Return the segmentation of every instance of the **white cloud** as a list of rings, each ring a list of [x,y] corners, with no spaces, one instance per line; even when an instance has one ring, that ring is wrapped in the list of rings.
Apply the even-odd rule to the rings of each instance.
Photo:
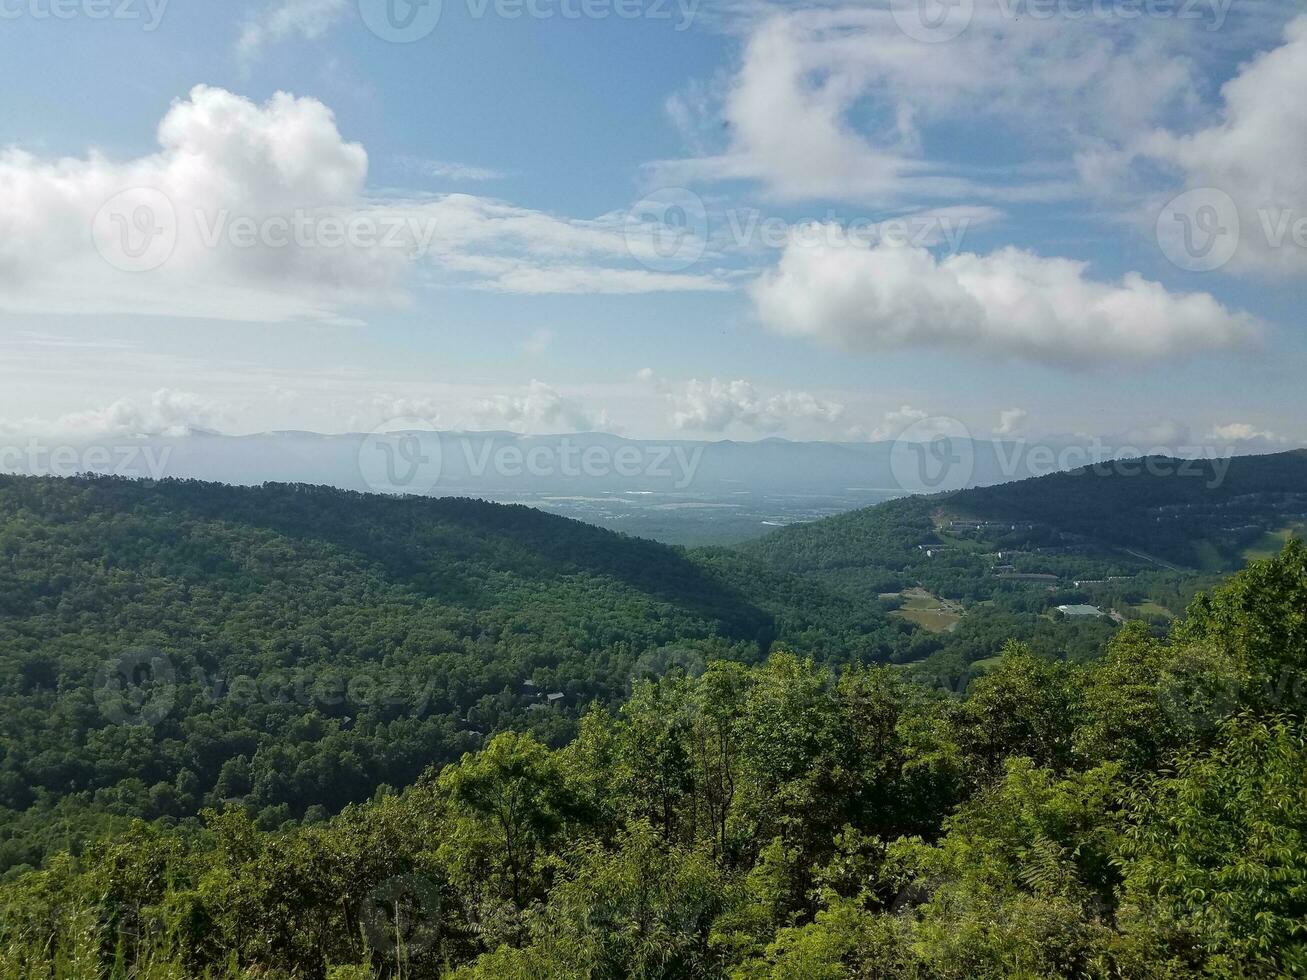
[[[828,196],[844,198],[880,195],[906,177],[909,162],[892,147],[876,147],[847,127],[844,118],[861,85],[823,57],[825,45],[814,41],[799,17],[779,17],[763,25],[749,40],[740,72],[727,98],[724,114],[731,127],[733,143],[727,155],[703,162],[709,176],[724,178],[750,177],[763,180],[780,197],[788,199]],[[815,75],[819,66],[825,66],[830,74]]]
[[[1287,25],[1282,44],[1250,60],[1222,89],[1223,109],[1219,123],[1183,136],[1160,130],[1141,142],[1141,154],[1178,169],[1186,188],[1214,188],[1229,195],[1237,209],[1240,235],[1230,266],[1233,271],[1285,276],[1307,275],[1307,101],[1301,89],[1307,74],[1307,18],[1304,14]]]
[[[117,162],[93,152],[84,158],[41,160],[18,149],[0,150],[0,309],[18,312],[89,314],[127,313],[273,322],[307,318],[348,323],[354,308],[406,304],[415,280],[424,274],[443,284],[519,293],[629,293],[727,288],[711,275],[660,273],[638,266],[644,242],[627,240],[618,216],[573,220],[469,195],[378,199],[365,193],[369,157],[362,146],[342,139],[330,109],[315,100],[279,93],[262,106],[218,88],[199,86],[169,109],[158,130],[159,153]]]
[[[220,89],[198,86],[186,100],[175,102],[159,125],[159,153],[118,163],[94,152],[84,159],[39,160],[17,149],[0,153],[0,308],[25,312],[170,314],[274,321],[297,317],[335,319],[341,306],[361,299],[397,301],[409,259],[402,249],[240,247],[224,233],[212,244],[205,233],[214,228],[234,228],[233,221],[260,222],[301,207],[321,212],[356,207],[367,171],[367,155],[361,146],[341,140],[331,112],[319,102],[279,93],[261,107]],[[143,271],[125,271],[141,246],[161,247],[156,267]],[[122,201],[122,192],[131,194],[122,212],[105,215],[106,203]]]
[[[266,8],[246,22],[236,45],[237,57],[246,65],[260,55],[264,48],[294,35],[309,40],[317,40],[352,8],[348,0],[283,0]]]
[[[756,281],[750,289],[759,317],[780,334],[811,337],[849,349],[864,351],[911,347],[952,347],[1073,368],[1110,363],[1128,364],[1245,346],[1259,338],[1260,325],[1247,314],[1231,312],[1206,293],[1175,293],[1132,272],[1116,283],[1087,279],[1086,263],[1060,258],[1046,258],[1010,247],[985,255],[961,253],[938,260],[926,249],[880,245],[870,248],[820,244],[787,247],[776,268]]]
[[[1028,411],[1019,408],[1000,410],[998,424],[994,430],[995,434],[1001,436],[1010,436],[1018,433],[1023,430],[1028,419]]]
[[[369,405],[374,417],[378,418],[382,424],[401,419],[420,419],[434,426],[440,426],[442,417],[441,404],[432,398],[397,395],[383,392],[372,397]]]
[[[929,412],[904,404],[898,408],[889,411],[884,414],[880,423],[871,432],[868,437],[872,441],[881,441],[895,437],[908,427],[931,417]]]
[[[397,204],[418,215],[436,231],[426,247],[431,267],[448,283],[497,292],[528,294],[629,294],[668,291],[721,291],[730,285],[709,274],[661,272],[638,266],[640,259],[656,255],[650,240],[626,235],[625,214],[609,214],[591,220],[563,218],[481,196],[453,193]]]
[[[196,429],[213,428],[226,414],[217,404],[194,393],[164,388],[146,396],[137,396],[120,399],[105,407],[70,413],[54,419],[27,418],[0,421],[0,432],[29,436],[76,440],[115,438],[175,437],[185,435]]]
[[[486,197],[456,193],[421,199],[420,206],[435,219],[439,232],[431,247],[440,259],[491,280],[526,271],[555,269],[565,274],[570,268],[579,274],[593,267],[595,272],[628,274],[647,273],[645,268],[595,266],[598,261],[653,259],[657,257],[654,243],[642,235],[627,235],[626,212],[607,214],[591,220],[566,219]],[[649,273],[646,278],[676,280],[700,280],[710,289],[718,284],[704,278],[688,275],[659,277]]]
[[[471,408],[472,415],[480,424],[502,426],[515,431],[533,431],[562,427],[575,431],[592,431],[612,427],[606,411],[592,412],[575,400],[564,396],[548,384],[533,379],[524,393],[518,394],[500,394],[476,401]]]
[[[668,112],[689,138],[696,157],[661,164],[663,181],[754,179],[780,200],[847,200],[885,205],[896,200],[954,198],[1047,199],[1077,192],[1072,153],[1105,145],[1120,146],[1169,116],[1190,114],[1204,58],[1224,43],[1201,18],[1134,17],[1124,27],[1110,17],[1019,16],[1025,5],[1006,0],[976,0],[968,29],[945,44],[929,45],[907,36],[892,16],[889,2],[818,6],[778,13],[772,4],[745,5],[758,18],[748,23],[740,67],[720,94],[717,129],[728,137],[717,153],[701,150],[708,108],[700,85],[668,101]],[[1032,166],[1003,174],[961,164],[958,155],[938,153],[932,130],[942,124],[978,125],[1007,141],[1026,145]],[[970,11],[973,4],[953,4],[947,14]]]
[[[1073,439],[1090,441],[1119,455],[1168,454],[1184,457],[1226,455],[1284,450],[1296,443],[1294,439],[1260,424],[1245,422],[1224,422],[1196,429],[1188,423],[1174,418],[1162,418],[1151,422],[1142,422],[1124,431],[1106,434],[1099,437],[1077,434]]]
[[[1271,444],[1286,444],[1290,439],[1267,429],[1259,428],[1252,424],[1244,422],[1233,422],[1214,426],[1207,438],[1223,443],[1244,444],[1250,443]]]
[[[693,379],[666,393],[672,409],[670,419],[675,428],[715,432],[721,432],[736,424],[759,431],[776,432],[800,422],[831,424],[842,418],[845,408],[837,403],[824,400],[808,392],[789,390],[770,396],[760,395],[751,383],[743,379],[723,380],[714,377],[704,381]]]

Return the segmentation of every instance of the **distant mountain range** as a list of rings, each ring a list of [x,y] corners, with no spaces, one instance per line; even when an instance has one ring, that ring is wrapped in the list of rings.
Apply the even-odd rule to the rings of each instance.
[[[740,494],[869,494],[864,503],[904,493],[932,492],[993,485],[1073,468],[1098,458],[1089,447],[1070,442],[1031,444],[1012,440],[992,441],[953,436],[930,441],[798,442],[775,438],[753,441],[640,440],[603,433],[525,435],[509,432],[405,432],[386,435],[318,433],[291,431],[235,436],[197,430],[177,437],[95,439],[54,444],[16,440],[0,449],[0,473],[65,476],[81,472],[147,477],[191,478],[246,485],[274,482],[309,483],[366,491],[498,497],[544,493],[662,493],[716,498]]]

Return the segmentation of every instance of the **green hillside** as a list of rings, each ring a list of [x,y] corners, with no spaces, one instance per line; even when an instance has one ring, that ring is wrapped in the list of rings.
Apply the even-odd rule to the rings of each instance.
[[[47,851],[73,845],[135,817],[182,819],[225,799],[242,799],[267,827],[369,798],[380,785],[406,785],[428,766],[448,762],[502,728],[530,729],[551,745],[566,740],[589,701],[623,699],[635,677],[714,658],[758,660],[782,637],[788,647],[835,658],[882,658],[906,627],[801,580],[724,552],[698,555],[524,508],[469,500],[378,497],[307,486],[230,487],[190,481],[151,483],[104,479],[46,480],[0,477],[0,869],[39,862]]]
[[[1159,638],[1138,623],[1121,631],[1091,664],[1049,662],[1013,645],[962,700],[935,696],[886,667],[833,670],[782,652],[755,666],[717,661],[697,678],[680,671],[637,685],[620,710],[589,713],[573,742],[553,751],[532,736],[507,732],[405,791],[306,826],[261,831],[240,804],[206,812],[202,828],[135,825],[129,832],[0,887],[0,977],[60,980],[85,977],[532,980],[591,978],[990,980],[1013,977],[1280,977],[1307,973],[1307,727],[1307,550],[1297,541],[1194,603],[1187,617]]]
[[[1045,525],[1059,533],[1143,553],[1183,567],[1223,572],[1241,566],[1246,548],[1261,540],[1263,534],[1300,521],[1307,512],[1307,449],[1289,452],[1212,461],[1193,461],[1153,458],[1082,469],[1000,486],[975,489],[957,495],[953,504],[958,512],[996,520],[1027,521]]]
[[[851,571],[878,588],[895,587],[919,581],[952,596],[990,597],[998,586],[989,574],[995,565],[1011,565],[1013,574],[1050,574],[1066,580],[1098,579],[1152,568],[1183,572],[1220,572],[1240,568],[1250,550],[1283,544],[1283,530],[1299,525],[1307,515],[1307,451],[1211,461],[1176,460],[1162,457],[1123,461],[989,487],[898,500],[808,524],[793,526],[741,547],[743,551],[789,571],[820,573],[834,579],[854,580]]]
[[[1007,638],[1019,639],[1040,655],[1079,660],[1093,657],[1120,621],[1143,618],[1159,630],[1183,611],[1195,593],[1251,558],[1276,553],[1303,525],[1307,509],[1307,451],[1202,462],[1156,458],[1130,460],[991,487],[903,499],[782,530],[740,548],[745,555],[869,606],[903,610],[894,616],[923,620],[916,606],[942,611],[890,655],[897,662],[914,662],[917,677],[958,692],[989,666]],[[1093,606],[1102,615],[1067,618],[1058,612],[1060,606]]]

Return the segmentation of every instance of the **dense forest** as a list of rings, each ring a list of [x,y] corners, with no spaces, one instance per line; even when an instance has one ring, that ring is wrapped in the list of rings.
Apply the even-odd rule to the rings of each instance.
[[[1235,460],[1217,488],[1194,497],[1215,475],[1082,473],[954,494],[909,498],[784,531],[740,550],[672,548],[531,510],[470,500],[380,497],[297,484],[239,488],[195,481],[0,478],[0,877],[41,866],[48,856],[126,828],[133,819],[194,822],[201,810],[238,800],[265,831],[325,817],[457,759],[501,730],[527,731],[551,748],[569,742],[589,704],[620,705],[637,680],[676,668],[697,672],[714,659],[757,664],[776,648],[825,664],[907,664],[914,680],[958,695],[989,668],[1007,640],[1018,640],[1039,657],[1081,662],[1094,658],[1117,627],[1107,618],[1062,623],[1048,613],[1057,603],[1093,601],[1127,610],[1150,609],[1154,634],[1211,578],[1130,555],[1106,541],[1135,524],[1163,527],[1176,538],[1155,548],[1170,554],[1236,519],[1264,534],[1291,522],[1307,456],[1295,453]],[[946,629],[925,629],[896,614],[901,589],[920,586],[956,602],[965,615]],[[1020,571],[1058,574],[1057,587],[1005,582],[992,572],[999,559]],[[954,527],[954,515],[1008,520],[1002,527]],[[1178,512],[1205,501],[1194,520],[1158,522],[1153,511]],[[1086,513],[1101,521],[1097,539],[1086,536]],[[1070,579],[1098,578],[1091,592]]]
[[[781,532],[738,550],[672,548],[531,510],[464,499],[378,497],[304,485],[0,477],[0,880],[0,976],[302,976],[734,976],[738,977],[1268,974],[1300,966],[1297,928],[1266,921],[1249,874],[1301,917],[1302,703],[1306,589],[1300,544],[1194,600],[1217,579],[1197,558],[1226,567],[1298,525],[1303,454],[1236,460],[1220,487],[1196,499],[1178,475],[1079,474],[889,503]],[[948,597],[953,622],[931,629],[900,614],[908,588]],[[1086,517],[1083,494],[1115,497],[1118,525],[1095,527]],[[1190,923],[1197,898],[1221,890],[1231,921]],[[1091,601],[1131,614],[1065,620],[1056,604]],[[1250,829],[1270,834],[1256,866],[1235,845]],[[1164,852],[1180,824],[1197,827],[1185,853]],[[1232,766],[1254,782],[1207,785]]]
[[[138,818],[185,819],[229,799],[241,799],[264,828],[332,813],[385,787],[408,785],[427,767],[454,760],[498,730],[529,730],[548,745],[564,743],[588,703],[621,701],[637,677],[722,658],[756,663],[779,641],[801,653],[837,660],[882,660],[909,639],[913,627],[794,576],[719,550],[696,555],[528,509],[461,499],[388,498],[308,486],[230,487],[193,481],[138,482],[105,478],[63,480],[2,477],[0,489],[0,871],[15,871]]]
[[[1297,540],[1197,599],[1163,637],[1141,622],[1128,624],[1088,663],[1046,659],[1016,644],[959,699],[909,682],[894,666],[828,665],[783,651],[753,665],[715,659],[701,672],[672,666],[659,678],[638,681],[621,707],[589,709],[570,743],[552,748],[530,733],[505,732],[401,792],[385,791],[325,822],[263,830],[239,801],[206,810],[202,825],[135,822],[125,833],[0,886],[0,975],[7,977],[242,977],[677,978],[1269,977],[1307,973],[1307,549]]]

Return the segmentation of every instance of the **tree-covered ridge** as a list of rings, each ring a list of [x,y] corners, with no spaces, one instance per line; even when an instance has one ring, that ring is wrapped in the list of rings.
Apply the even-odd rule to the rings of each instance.
[[[722,657],[756,662],[780,635],[791,648],[823,655],[881,659],[908,628],[783,572],[746,566],[733,554],[699,556],[528,509],[461,499],[391,498],[293,484],[240,488],[190,481],[62,480],[3,477],[0,485],[0,871],[24,865],[137,817],[183,819],[229,799],[244,799],[264,826],[325,814],[370,797],[382,784],[407,785],[427,766],[451,761],[499,729],[530,729],[550,745],[566,740],[587,703],[625,698],[635,676]]]
[[[983,515],[991,520],[1030,521],[1116,546],[1141,550],[1187,567],[1238,568],[1242,563],[1242,550],[1266,531],[1307,520],[1307,449],[1281,453],[1214,460],[1186,460],[1161,457],[1118,461],[998,486],[979,488],[958,493],[951,504],[959,513]]]
[[[743,551],[790,571],[822,573],[832,577],[851,572],[876,577],[884,586],[895,586],[904,578],[922,578],[959,595],[984,584],[990,565],[979,556],[1000,551],[1037,554],[1036,564],[1017,562],[1014,571],[1046,571],[1068,578],[1093,578],[1155,565],[1155,557],[1187,569],[1232,570],[1243,565],[1243,551],[1270,531],[1307,522],[1307,449],[1283,453],[1216,460],[1183,460],[1158,457],[1117,461],[995,486],[904,499],[785,529],[741,547]],[[929,557],[916,546],[934,542],[943,548]]]
[[[1084,665],[1036,657],[1015,646],[959,700],[909,684],[891,667],[832,668],[783,652],[756,666],[716,661],[697,677],[680,671],[638,685],[620,710],[591,710],[571,743],[552,750],[529,734],[505,733],[402,793],[358,806],[323,824],[262,832],[238,805],[172,831],[139,823],[118,839],[0,887],[0,977],[279,977],[674,978],[1272,977],[1307,973],[1307,547],[1296,541],[1196,602],[1165,638],[1135,623],[1118,632],[1100,659]]]

